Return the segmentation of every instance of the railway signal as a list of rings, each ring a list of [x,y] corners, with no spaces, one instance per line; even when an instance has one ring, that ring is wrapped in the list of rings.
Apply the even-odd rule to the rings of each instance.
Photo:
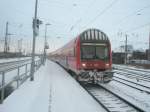
[[[39,26],[44,23],[41,21],[42,20],[36,19],[34,17],[33,21],[33,25],[34,33],[37,37],[39,33]]]

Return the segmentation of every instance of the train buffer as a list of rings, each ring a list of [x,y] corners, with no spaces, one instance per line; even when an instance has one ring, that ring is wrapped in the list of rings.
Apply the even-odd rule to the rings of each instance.
[[[4,100],[3,104],[0,104],[0,112],[106,112],[79,84],[68,74],[65,70],[55,63],[50,61],[47,61],[45,66],[40,67],[40,68],[35,74],[35,80],[33,81],[28,80],[24,83],[9,96]]]

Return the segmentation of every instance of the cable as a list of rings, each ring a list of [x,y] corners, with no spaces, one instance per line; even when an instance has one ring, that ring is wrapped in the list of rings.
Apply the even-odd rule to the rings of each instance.
[[[137,14],[143,10],[148,9],[146,8],[150,8],[150,5],[148,5],[134,12],[133,13],[128,15],[124,17],[118,22],[116,22],[120,24],[118,24],[119,26],[122,22],[130,17],[135,15],[136,14]]]
[[[114,0],[105,8],[96,16],[88,23],[83,27],[83,28],[87,26],[87,25],[92,23],[93,22],[99,17],[102,15],[115,4],[118,0]]]
[[[147,26],[150,25],[150,21],[149,23],[144,24],[133,28],[125,31],[125,32],[129,32],[134,31],[136,30]]]
[[[84,13],[85,15],[88,11],[88,9],[90,9],[92,7],[96,0],[92,0],[89,5],[88,4],[86,11],[85,9]],[[74,23],[76,24],[72,25],[72,28],[71,26],[70,31],[72,31],[76,25],[80,23],[82,19],[82,17],[81,17]],[[83,15],[83,14],[82,13],[82,15]]]

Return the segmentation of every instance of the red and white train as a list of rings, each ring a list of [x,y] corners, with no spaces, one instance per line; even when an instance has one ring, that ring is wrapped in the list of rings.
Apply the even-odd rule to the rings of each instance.
[[[49,54],[50,59],[58,63],[64,67],[66,69],[74,73],[74,77],[79,81],[89,83],[100,83],[98,82],[106,83],[111,81],[113,76],[113,72],[111,71],[112,67],[112,60],[111,45],[108,36],[103,32],[97,29],[88,29],[77,36],[77,37],[61,48]]]

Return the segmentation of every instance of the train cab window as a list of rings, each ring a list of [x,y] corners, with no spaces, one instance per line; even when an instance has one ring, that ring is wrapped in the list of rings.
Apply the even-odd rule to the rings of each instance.
[[[109,53],[108,52],[108,47],[106,46],[90,45],[82,45],[81,48],[81,59],[91,59],[98,60],[96,59],[104,60],[108,59],[109,54],[108,56]]]
[[[81,49],[82,54],[81,52],[81,58],[84,59],[93,59],[95,55],[95,50],[94,46],[82,46]]]
[[[96,46],[96,58],[101,59],[107,59],[108,57],[108,48],[105,46]]]

